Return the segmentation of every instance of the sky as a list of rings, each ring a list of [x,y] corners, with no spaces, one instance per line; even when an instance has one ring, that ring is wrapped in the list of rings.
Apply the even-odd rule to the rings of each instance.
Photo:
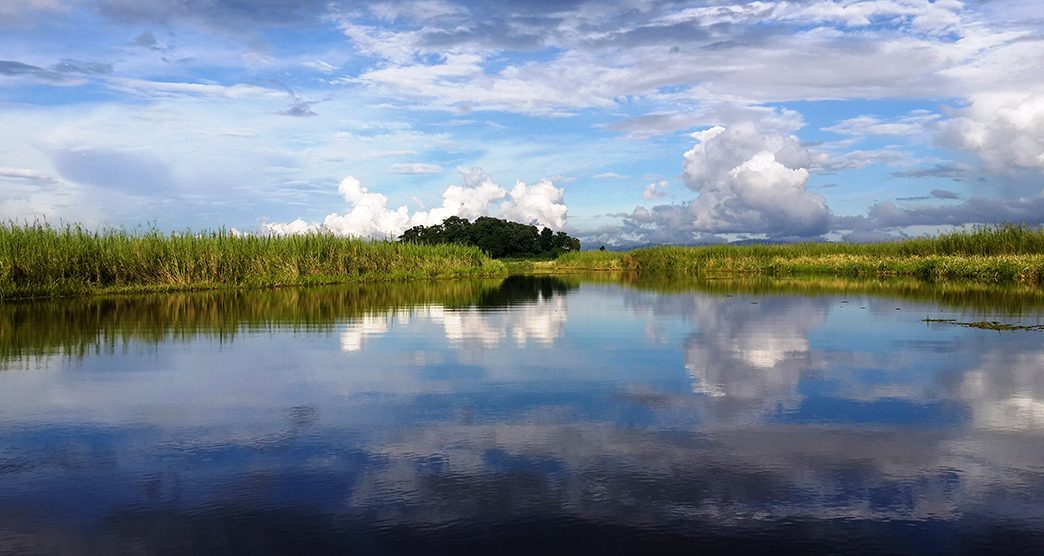
[[[71,223],[97,228],[293,233],[323,231],[382,239],[450,217],[494,216],[570,232],[589,247],[708,243],[749,239],[868,241],[946,231],[958,226],[1044,222],[1044,10],[1039,0],[808,0],[736,2],[646,0],[534,1],[144,0],[3,0],[0,4],[0,221]]]

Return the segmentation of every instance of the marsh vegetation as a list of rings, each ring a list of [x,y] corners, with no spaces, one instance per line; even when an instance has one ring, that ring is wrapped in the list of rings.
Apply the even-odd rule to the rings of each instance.
[[[104,292],[156,291],[328,284],[451,278],[502,277],[511,274],[562,274],[589,271],[617,271],[648,276],[671,276],[668,282],[688,277],[825,276],[892,279],[897,276],[932,281],[948,280],[1036,285],[1044,283],[1044,229],[1012,225],[957,232],[934,237],[876,244],[818,243],[757,245],[659,246],[623,252],[574,250],[574,239],[561,235],[571,245],[556,260],[496,260],[484,246],[438,241],[371,241],[318,234],[287,236],[236,235],[225,231],[199,233],[126,232],[117,230],[89,231],[79,227],[0,224],[0,299],[60,296]],[[542,250],[541,238],[550,240],[551,250],[558,235],[547,233],[530,242]]]
[[[0,224],[0,299],[59,296],[95,292],[186,290],[222,287],[255,287],[506,275],[505,265],[488,257],[479,248],[454,244],[424,245],[343,238],[328,234],[281,236],[236,235],[226,231],[166,234],[153,230],[135,233],[117,230],[93,231],[71,226],[57,228],[42,224],[23,226]]]
[[[555,261],[534,265],[533,271],[611,270],[677,272],[704,275],[830,275],[863,277],[909,276],[927,280],[958,279],[992,282],[1018,282],[1036,284],[1044,283],[1044,229],[1013,225],[1007,225],[894,242],[863,244],[822,242],[812,243],[753,245],[722,245],[691,247],[673,246],[657,246],[625,252],[609,252],[591,251],[565,254]]]

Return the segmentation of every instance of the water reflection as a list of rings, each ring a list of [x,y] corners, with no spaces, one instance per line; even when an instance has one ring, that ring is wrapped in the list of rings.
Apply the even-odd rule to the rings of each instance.
[[[833,282],[793,289],[758,281],[674,285],[519,278],[498,282],[454,283],[447,294],[414,285],[257,293],[266,307],[249,309],[247,299],[210,294],[173,301],[149,297],[140,309],[81,300],[87,315],[59,303],[0,307],[6,372],[0,379],[0,552],[77,551],[215,552],[215,546],[241,551],[523,551],[558,546],[613,550],[682,548],[739,549],[934,552],[1035,549],[1044,536],[1044,352],[1039,331],[997,332],[921,322],[925,315],[969,320],[984,313],[1031,321],[1042,314],[1039,291],[1003,290],[995,307],[977,286],[968,302],[951,291]]]
[[[343,337],[344,351],[356,351],[365,336],[386,332],[389,318],[407,319],[411,313],[425,313],[441,319],[447,314],[453,315],[446,331],[459,329],[472,311],[548,302],[577,287],[576,283],[552,277],[513,276],[506,279],[367,284],[311,288],[290,288],[97,297],[0,304],[0,361],[55,355],[84,357],[90,354],[113,353],[132,342],[151,344],[173,341],[184,342],[203,336],[231,342],[239,332],[280,329],[328,331],[344,321],[350,323]],[[554,337],[553,322],[522,323],[522,328],[533,326],[533,331],[511,332],[523,341],[531,336],[545,342]],[[549,321],[542,311],[529,311],[531,319]]]

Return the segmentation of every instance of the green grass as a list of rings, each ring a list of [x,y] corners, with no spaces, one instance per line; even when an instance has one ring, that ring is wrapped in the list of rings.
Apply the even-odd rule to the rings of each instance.
[[[593,270],[667,271],[705,275],[763,275],[780,276],[804,274],[863,277],[908,276],[931,280],[948,279],[964,279],[988,282],[1012,281],[1036,284],[1044,283],[1044,229],[1010,225],[947,234],[942,236],[876,244],[812,243],[737,246],[727,245],[695,247],[661,246],[625,252],[582,252],[565,254],[556,261],[552,270],[562,271]]]
[[[906,276],[932,280],[954,279],[996,283],[1005,282],[1044,284],[1044,229],[1021,226],[1001,226],[896,242],[872,244],[819,243],[736,246],[726,245],[699,247],[660,246],[625,252],[588,251],[567,253],[552,261],[525,260],[495,261],[476,248],[450,244],[426,245],[346,239],[327,234],[280,237],[238,236],[225,232],[163,234],[155,231],[134,233],[112,230],[96,232],[74,227],[55,228],[44,224],[25,225],[0,224],[0,299],[60,296],[102,292],[161,291],[490,276],[502,276],[511,273],[567,273],[597,270],[682,273],[698,276],[755,276],[826,275],[856,277]]]
[[[229,287],[265,287],[291,285],[506,275],[506,267],[473,247],[454,245],[422,245],[341,238],[328,234],[289,236],[236,236],[224,231],[199,234],[185,233],[165,234],[154,231],[135,233],[112,230],[94,232],[75,227],[56,228],[42,224],[22,226],[0,223],[0,299],[60,296],[100,292],[167,291]]]

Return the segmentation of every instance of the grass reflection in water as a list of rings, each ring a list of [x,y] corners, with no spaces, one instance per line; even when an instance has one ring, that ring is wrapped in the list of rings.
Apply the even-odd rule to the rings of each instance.
[[[186,341],[202,334],[231,341],[239,330],[261,330],[271,327],[323,330],[341,322],[423,306],[497,308],[568,293],[582,282],[616,284],[647,291],[666,293],[698,292],[719,294],[820,295],[875,296],[935,304],[942,309],[1015,315],[1044,308],[1044,288],[1014,283],[1001,285],[954,281],[933,283],[912,279],[865,280],[830,277],[715,279],[685,278],[673,273],[599,273],[565,277],[520,276],[498,279],[366,284],[314,287],[111,296],[0,303],[0,360],[60,353],[76,357],[113,350],[131,340],[158,343],[169,339]],[[998,322],[999,330],[1026,325]]]
[[[239,330],[262,330],[270,327],[315,330],[331,329],[336,323],[355,320],[367,315],[384,314],[419,306],[437,305],[449,308],[472,307],[502,307],[563,293],[576,287],[577,283],[556,278],[516,276],[502,279],[360,284],[303,288],[285,288],[93,297],[0,303],[0,360],[60,353],[76,357],[99,352],[111,352],[132,339],[154,344],[169,340],[184,341],[203,335],[232,340]]]

